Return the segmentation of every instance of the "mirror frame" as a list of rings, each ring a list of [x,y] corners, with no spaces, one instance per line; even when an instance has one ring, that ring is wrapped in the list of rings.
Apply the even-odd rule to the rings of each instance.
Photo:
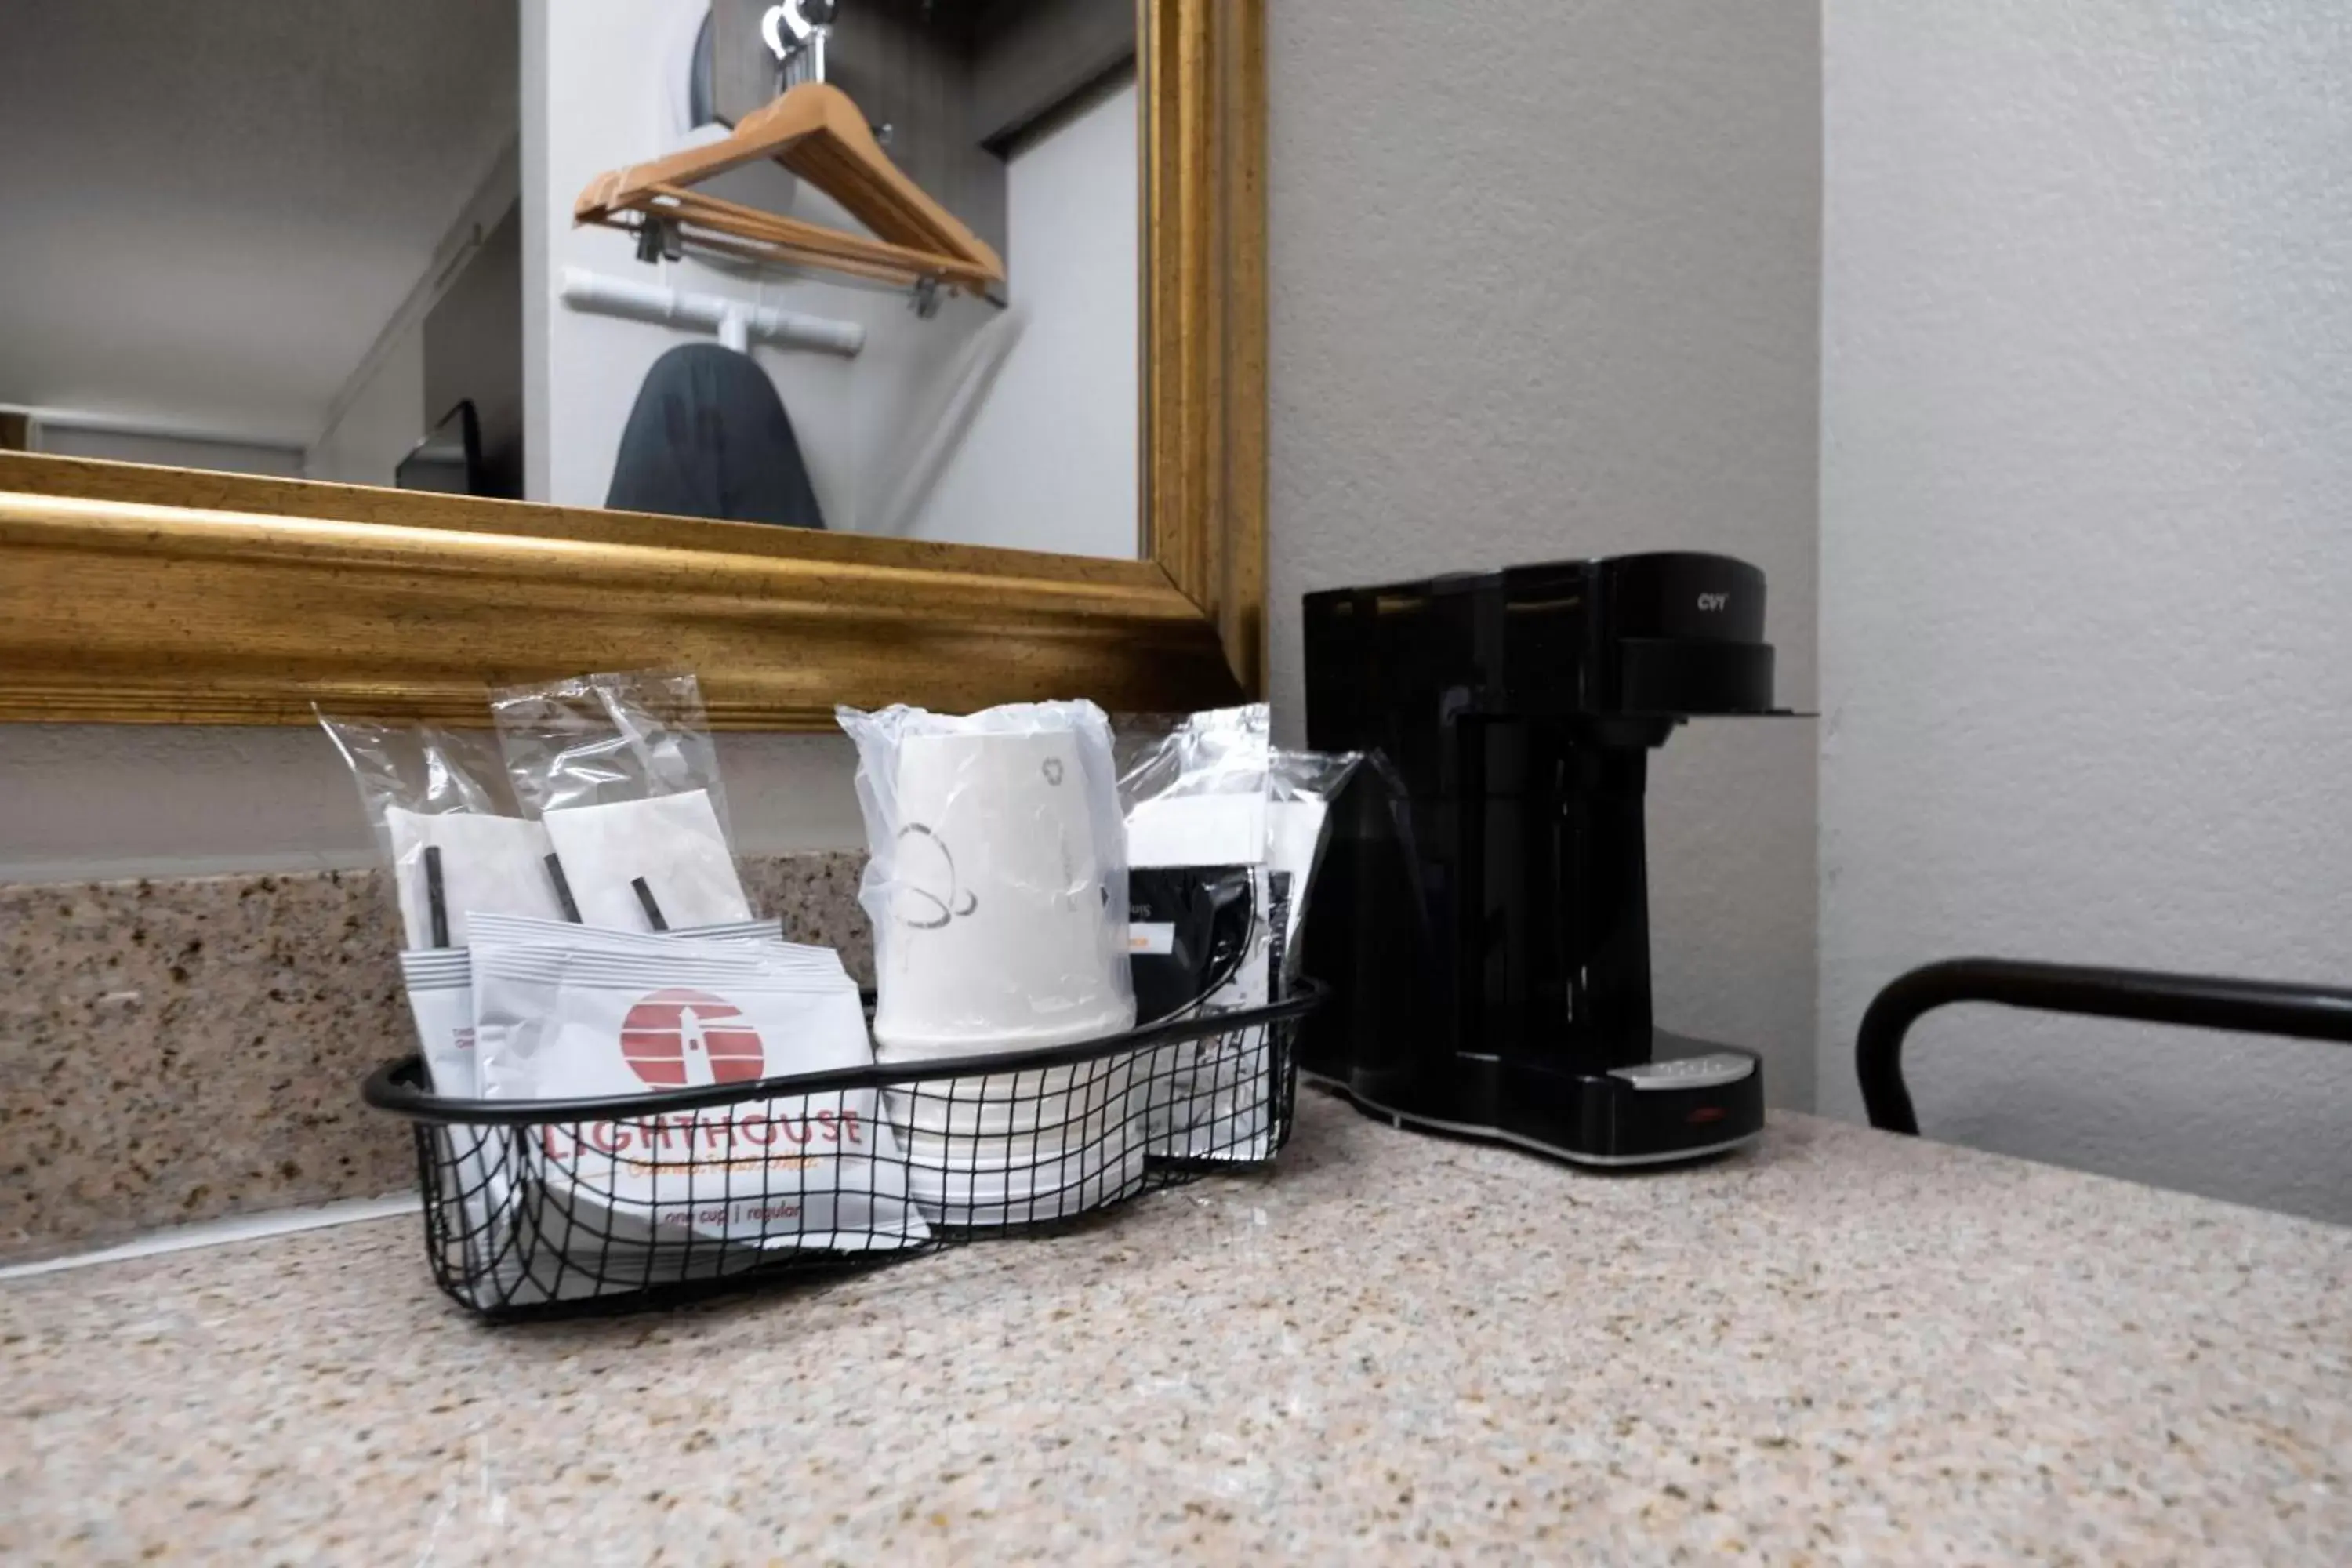
[[[0,452],[0,722],[308,724],[313,700],[331,709],[482,723],[484,686],[595,668],[679,665],[698,670],[713,725],[734,729],[832,730],[835,703],[870,707],[898,701],[960,712],[1002,701],[1087,696],[1112,711],[1199,709],[1256,695],[1265,660],[1265,341],[1264,0],[1139,0],[1138,50],[1142,184],[1141,560],[1126,561],[664,517]]]

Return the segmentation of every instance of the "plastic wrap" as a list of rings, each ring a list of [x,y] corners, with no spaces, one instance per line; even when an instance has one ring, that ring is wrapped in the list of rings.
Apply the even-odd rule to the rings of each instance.
[[[517,814],[495,742],[487,735],[464,734],[421,723],[337,719],[318,711],[319,721],[351,769],[399,911],[405,950],[464,946],[469,916],[477,911],[559,918],[562,909],[548,860],[551,848],[541,825]]]
[[[1359,752],[1326,753],[1274,748],[1269,756],[1268,868],[1277,900],[1287,908],[1281,955],[1275,968],[1283,993],[1297,976],[1303,929],[1314,883],[1328,837],[1329,808],[1362,758]]]
[[[858,747],[856,786],[870,849],[859,897],[875,930],[878,1004],[874,1026],[879,1059],[907,1061],[1037,1048],[1118,1034],[1134,1024],[1134,1000],[1126,963],[1127,868],[1108,721],[1091,702],[1012,704],[958,718],[900,706],[872,713],[842,708],[837,717]]]
[[[595,1294],[614,1276],[653,1282],[712,1278],[752,1267],[762,1245],[855,1251],[921,1244],[929,1233],[910,1198],[903,1162],[872,1089],[744,1100],[702,1111],[526,1127],[534,1177],[500,1193],[503,1223],[481,1229],[511,1241],[489,1279],[494,1298],[505,1305]],[[653,936],[492,921],[485,937],[543,937],[540,942],[489,942],[472,950],[479,1099],[521,1100],[615,1097],[866,1065],[872,1059],[856,989],[830,950],[785,945],[772,921],[739,924],[719,937]]]
[[[475,942],[481,945],[556,945],[584,951],[671,953],[691,951],[677,944],[701,942],[748,942],[759,943],[770,966],[846,983],[848,975],[836,949],[792,942],[784,938],[781,921],[772,918],[727,922],[660,933],[643,933],[601,929],[508,916],[484,916],[475,923]]]
[[[461,1100],[478,1094],[470,952],[464,947],[410,950],[399,955],[404,987],[434,1093]],[[500,1131],[478,1126],[448,1125],[433,1129],[444,1166],[455,1181],[464,1223],[459,1230],[467,1277],[486,1278],[499,1268],[504,1240],[510,1234],[512,1180]]]
[[[749,919],[751,911],[733,858],[723,788],[695,676],[675,670],[595,674],[493,691],[491,703],[508,776],[522,805],[540,815],[581,920],[590,926],[629,931],[658,931]]]
[[[876,931],[877,1000],[874,1026],[877,1061],[900,1063],[1025,1051],[1114,1036],[1133,1026],[1136,1008],[1126,958],[1127,872],[1108,722],[1091,702],[1013,704],[959,718],[900,707],[872,713],[840,709],[839,721],[858,745],[857,788],[870,849],[859,896]],[[1144,1152],[1130,1058],[1110,1063],[924,1084],[885,1095],[885,1110],[908,1152],[917,1200],[934,1221],[961,1226],[1020,1223],[1077,1213],[1132,1189],[1142,1178]]]
[[[1254,948],[1263,956],[1269,759],[1265,704],[1192,714],[1135,754],[1120,781],[1129,858],[1130,955],[1139,1019],[1148,1022],[1187,1013],[1207,1002],[1232,980]]]
[[[835,950],[787,943],[775,920],[740,921],[660,936],[605,931],[542,919],[484,911],[469,922],[473,946],[413,951],[401,954],[402,976],[432,1090],[438,1096],[460,1099],[485,1097],[478,1060],[474,976],[475,958],[487,950],[520,947],[576,951],[698,954],[707,943],[733,944],[759,952],[772,968],[856,994]],[[462,1278],[474,1282],[485,1304],[549,1300],[594,1293],[587,1270],[563,1251],[566,1240],[599,1248],[593,1261],[599,1270],[617,1260],[600,1249],[604,1234],[576,1228],[570,1212],[520,1173],[547,1166],[520,1156],[507,1129],[446,1123],[431,1130],[464,1219],[455,1231],[466,1252]],[[641,1268],[676,1279],[685,1261],[662,1255],[635,1258]],[[692,1260],[694,1268],[733,1269],[749,1265],[708,1253]],[[898,1225],[886,1209],[883,1222]]]
[[[1193,714],[1138,756],[1121,778],[1130,862],[1130,961],[1142,1015],[1148,1019],[1218,1015],[1257,1006],[1274,999],[1287,916],[1268,866],[1270,751],[1265,704]],[[1244,1030],[1158,1048],[1147,1066],[1151,1152],[1188,1159],[1261,1160],[1271,1157],[1274,1063],[1259,1031]]]

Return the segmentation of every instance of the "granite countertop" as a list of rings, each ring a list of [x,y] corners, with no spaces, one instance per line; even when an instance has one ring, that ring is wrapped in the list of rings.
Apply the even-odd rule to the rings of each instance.
[[[0,1555],[13,1561],[198,1556],[239,1560],[573,1563],[1199,1558],[1670,1560],[1730,1552],[1782,1561],[2352,1561],[2352,1231],[1795,1116],[1777,1118],[1759,1150],[1708,1167],[1630,1178],[1585,1175],[1519,1153],[1401,1133],[1309,1094],[1280,1171],[1162,1192],[1075,1233],[975,1246],[846,1279],[616,1320],[488,1329],[433,1292],[414,1221],[379,1222],[68,1271],[0,1286]]]

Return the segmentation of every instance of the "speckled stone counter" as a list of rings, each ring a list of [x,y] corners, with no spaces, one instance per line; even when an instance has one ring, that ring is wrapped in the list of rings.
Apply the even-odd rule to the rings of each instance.
[[[1678,1560],[2352,1562],[2352,1231],[1797,1117],[1778,1119],[1759,1152],[1695,1171],[1603,1179],[1511,1152],[1402,1134],[1310,1094],[1280,1172],[1162,1192],[1069,1235],[975,1246],[837,1281],[615,1321],[484,1329],[431,1292],[412,1225],[384,1221],[0,1284],[0,1556],[17,1561],[177,1557],[262,1562],[677,1562]]]
[[[395,964],[394,915],[373,872],[326,872],[0,887],[0,1258],[184,1221],[383,1194],[415,1184],[413,1144],[402,1127],[360,1104],[357,1081],[383,1057],[415,1048]],[[742,868],[754,908],[779,914],[796,939],[839,946],[854,973],[870,973],[870,935],[855,897],[863,855],[807,854],[745,858]]]

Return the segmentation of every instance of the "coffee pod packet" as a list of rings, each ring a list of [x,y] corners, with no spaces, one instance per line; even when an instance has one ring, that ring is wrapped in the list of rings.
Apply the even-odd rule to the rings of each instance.
[[[1268,869],[1276,898],[1287,908],[1280,956],[1274,964],[1278,995],[1286,995],[1298,973],[1304,925],[1315,879],[1328,841],[1331,805],[1362,758],[1359,752],[1328,753],[1276,748],[1269,752]]]
[[[510,1129],[466,1123],[427,1124],[426,1134],[435,1143],[436,1168],[452,1190],[441,1195],[456,1205],[461,1222],[439,1233],[457,1255],[449,1259],[457,1277],[478,1284],[496,1277],[502,1254],[511,1252],[514,1179]],[[398,962],[432,1092],[446,1099],[472,1099],[477,1093],[470,955],[466,948],[406,950]],[[495,1291],[485,1289],[481,1304],[489,1304]]]
[[[530,1130],[508,1126],[456,1122],[429,1125],[439,1169],[451,1189],[442,1198],[456,1205],[459,1222],[439,1232],[454,1249],[453,1272],[470,1284],[478,1305],[495,1307],[597,1293],[597,1277],[550,1256],[535,1216],[546,1205],[526,1203]],[[475,1044],[471,952],[464,948],[406,951],[399,958],[404,982],[433,1092],[445,1099],[479,1099]],[[589,942],[621,947],[680,941],[756,942],[775,960],[845,983],[847,978],[835,950],[788,944],[776,920],[740,921],[661,936],[598,931],[567,922],[484,912],[468,921],[472,937],[482,945]]]
[[[723,788],[696,677],[679,670],[598,673],[493,691],[491,706],[508,777],[517,796],[541,822],[579,920],[589,926],[641,932],[677,930],[749,919],[751,914],[732,852]]]
[[[764,962],[775,967],[844,983],[850,979],[836,949],[792,942],[785,937],[781,921],[773,917],[725,922],[661,933],[621,931],[522,917],[485,916],[475,921],[476,942],[491,946],[550,945],[602,951],[672,953],[688,951],[678,944],[700,942],[758,942]]]
[[[701,1277],[747,1266],[740,1255],[781,1247],[858,1251],[918,1245],[929,1233],[908,1194],[902,1161],[869,1089],[750,1100],[659,1114],[558,1121],[526,1128],[534,1181],[519,1200],[524,1271],[534,1289],[565,1294],[567,1276],[605,1287]],[[480,1097],[513,1100],[621,1097],[869,1065],[871,1057],[857,991],[845,974],[775,960],[765,940],[671,942],[664,951],[629,951],[594,935],[580,944],[478,945],[472,955]]]
[[[1141,1017],[1148,1021],[1213,1016],[1261,1006],[1273,999],[1288,913],[1269,867],[1269,749],[1265,704],[1192,714],[1135,757],[1120,779],[1129,853],[1130,963]],[[1147,1065],[1148,1121],[1152,1152],[1172,1158],[1246,1161],[1270,1159],[1276,1093],[1265,1029],[1255,1026],[1154,1049]]]
[[[858,897],[875,929],[878,1005],[874,1022],[877,1058],[885,1062],[1012,1053],[1113,1037],[1133,1026],[1135,1006],[1127,963],[1128,869],[1108,719],[1092,702],[1011,703],[959,718],[901,706],[869,713],[843,707],[836,717],[858,748],[856,787],[870,850]]]
[[[495,744],[487,738],[421,723],[333,718],[313,710],[352,774],[397,906],[404,950],[464,947],[470,916],[478,911],[557,918],[563,912],[548,860],[551,848],[542,827],[518,810]]]
[[[401,973],[432,1091],[442,1098],[473,1098],[478,1081],[475,1068],[470,956],[467,948],[406,950],[398,956]]]

